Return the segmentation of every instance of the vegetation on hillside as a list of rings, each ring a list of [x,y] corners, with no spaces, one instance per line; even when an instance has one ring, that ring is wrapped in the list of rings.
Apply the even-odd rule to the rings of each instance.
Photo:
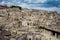
[[[19,8],[20,10],[23,9],[19,6],[15,6],[13,5],[9,7],[12,8]]]
[[[47,26],[43,25],[40,25],[39,28],[45,28]]]

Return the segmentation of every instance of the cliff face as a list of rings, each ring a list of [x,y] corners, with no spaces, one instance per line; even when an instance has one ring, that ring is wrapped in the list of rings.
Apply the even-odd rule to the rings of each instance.
[[[34,29],[32,28],[37,28],[41,26],[44,26],[45,28],[52,29],[56,31],[59,31],[60,33],[60,14],[58,14],[58,13],[54,11],[55,12],[51,11],[40,10],[26,9],[19,10],[19,8],[6,8],[4,9],[0,9],[0,26],[2,29],[3,30],[10,31],[12,36],[15,37],[19,35],[27,33],[29,31],[37,31],[39,29]],[[21,30],[23,31],[20,31]]]

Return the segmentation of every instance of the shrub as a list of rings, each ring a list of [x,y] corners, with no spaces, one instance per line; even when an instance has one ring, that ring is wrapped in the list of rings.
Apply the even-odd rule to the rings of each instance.
[[[20,10],[23,9],[19,6],[10,6],[10,8],[19,8]]]
[[[47,26],[43,25],[40,25],[39,28],[45,28]]]

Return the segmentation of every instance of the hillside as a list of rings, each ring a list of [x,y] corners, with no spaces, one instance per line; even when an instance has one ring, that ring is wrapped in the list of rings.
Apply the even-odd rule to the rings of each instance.
[[[47,10],[21,9],[21,10],[18,8],[17,7],[14,8],[14,7],[13,8],[7,8],[7,7],[0,7],[0,31],[6,30],[4,31],[5,33],[2,32],[3,34],[2,34],[3,36],[0,37],[0,38],[6,36],[6,37],[11,38],[11,37],[17,38],[19,34],[19,36],[23,34],[29,33],[28,32],[36,32],[36,31],[39,31],[39,27],[42,27],[45,28],[60,32],[60,13],[57,13],[56,11],[46,11]],[[7,32],[5,32],[5,31],[7,31]],[[7,37],[6,35],[8,35]],[[9,32],[10,32],[10,35]],[[8,32],[8,33],[7,32]],[[7,34],[6,33],[7,33]],[[3,35],[4,34],[4,35]]]

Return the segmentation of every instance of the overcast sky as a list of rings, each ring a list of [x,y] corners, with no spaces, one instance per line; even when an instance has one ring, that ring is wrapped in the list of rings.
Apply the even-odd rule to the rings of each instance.
[[[53,10],[60,11],[60,0],[0,0],[0,4],[3,5],[18,5],[24,8],[28,8],[37,9],[42,9],[49,10]]]

